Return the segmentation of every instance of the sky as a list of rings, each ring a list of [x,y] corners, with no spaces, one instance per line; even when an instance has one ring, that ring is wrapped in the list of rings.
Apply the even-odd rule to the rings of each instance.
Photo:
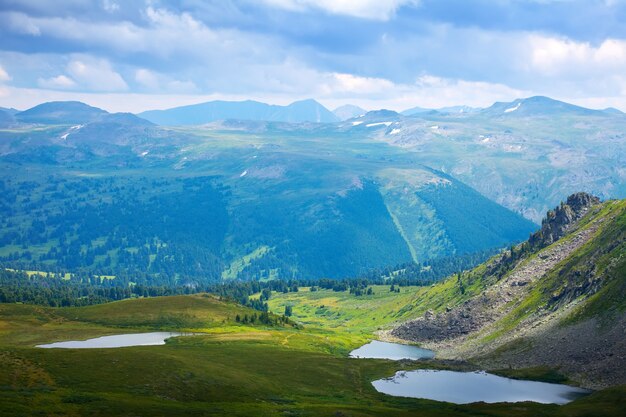
[[[543,95],[592,108],[616,107],[626,112],[626,0],[203,0],[52,0],[0,0],[0,106],[24,109],[49,100],[78,100],[112,111],[138,112],[218,99],[233,100],[253,99],[278,105],[312,97],[331,109],[344,104],[356,104],[368,110],[386,108],[399,111],[416,106],[431,108],[456,105],[485,107],[497,102],[535,95]]]

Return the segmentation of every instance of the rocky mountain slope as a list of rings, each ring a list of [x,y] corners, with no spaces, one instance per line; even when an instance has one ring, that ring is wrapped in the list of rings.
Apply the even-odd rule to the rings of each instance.
[[[416,306],[423,305],[423,315],[394,329],[392,335],[436,350],[440,358],[472,358],[490,368],[552,366],[586,386],[595,387],[626,383],[626,228],[626,200],[601,203],[597,198],[584,193],[577,193],[549,213],[539,230],[526,242],[510,249],[472,271],[461,274],[433,287],[414,302]]]
[[[625,137],[626,117],[620,113],[587,109],[543,97],[532,97],[507,103],[497,103],[487,109],[471,112],[421,112],[410,116],[380,117],[361,123],[361,118],[345,122],[346,128],[361,131],[373,138],[413,152],[427,165],[449,174],[474,188],[482,194],[536,222],[540,222],[545,212],[560,202],[564,196],[579,191],[586,191],[604,199],[626,198],[626,144]]]

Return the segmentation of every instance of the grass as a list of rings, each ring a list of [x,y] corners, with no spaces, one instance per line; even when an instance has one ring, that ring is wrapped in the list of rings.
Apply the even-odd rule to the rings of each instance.
[[[513,379],[528,380],[540,381],[545,382],[559,384],[566,384],[570,382],[568,378],[554,369],[547,367],[531,367],[533,368],[513,369],[499,369],[490,371],[490,373]]]
[[[414,299],[415,293],[421,291],[424,287],[402,287],[400,294],[390,292],[390,286],[386,285],[372,285],[373,295],[355,296],[346,291],[338,292],[331,290],[319,289],[312,293],[308,287],[300,288],[298,292],[282,293],[273,292],[268,304],[271,311],[282,315],[287,305],[291,305],[293,312],[292,319],[308,328],[315,328],[321,331],[329,331],[340,335],[345,334],[357,337],[359,341],[373,336],[376,331],[388,328],[390,324],[409,317],[411,312],[404,308]]]
[[[265,245],[264,245],[257,248],[249,254],[242,256],[242,257],[231,262],[228,268],[223,271],[221,275],[223,279],[236,279],[239,274],[247,267],[251,264],[251,261],[262,258],[264,256],[273,249]]]
[[[594,415],[619,415],[616,406],[625,390],[617,389],[582,399],[564,407],[526,403],[514,404],[475,404],[463,406],[424,400],[391,397],[375,392],[369,381],[393,375],[398,369],[433,368],[454,369],[455,365],[431,361],[420,362],[350,359],[345,353],[377,328],[370,319],[391,320],[401,303],[414,295],[415,287],[399,294],[385,292],[381,285],[370,299],[371,309],[362,309],[367,300],[344,294],[303,291],[272,296],[273,307],[285,302],[299,303],[293,308],[301,320],[311,317],[304,329],[241,325],[230,320],[234,314],[246,312],[246,308],[208,296],[181,296],[131,300],[81,308],[48,308],[26,305],[0,305],[0,416],[34,415],[95,416],[133,415],[152,416],[172,415],[297,416],[337,415],[350,416],[576,416],[606,408],[609,412]],[[33,344],[58,340],[81,339],[106,334],[155,329],[168,330],[181,328],[199,330],[202,335],[172,339],[164,346],[105,349],[36,349]],[[344,319],[334,328],[330,316],[319,316],[304,306],[314,306],[323,301]]]
[[[474,369],[472,364],[433,360],[401,362],[348,358],[349,351],[375,337],[376,333],[431,309],[439,311],[479,294],[489,285],[483,265],[462,276],[463,292],[456,277],[429,287],[403,287],[400,293],[390,292],[389,285],[372,286],[373,294],[360,296],[330,290],[302,288],[297,292],[272,293],[269,303],[271,312],[282,315],[287,305],[292,306],[292,319],[303,326],[297,328],[239,324],[233,317],[253,314],[251,309],[207,294],[136,299],[77,308],[51,308],[26,305],[0,305],[0,417],[29,415],[98,416],[134,415],[151,416],[173,415],[182,416],[224,415],[241,416],[410,416],[621,416],[626,405],[626,386],[602,390],[563,406],[529,403],[456,405],[432,401],[387,396],[374,391],[371,381],[393,375],[396,371],[423,368],[462,370]],[[147,330],[188,330],[201,333],[195,336],[174,338],[162,346],[109,349],[37,349],[36,344]],[[548,367],[522,369],[501,369],[493,372],[510,378],[539,380],[554,383],[567,383],[567,377]],[[617,222],[618,229],[601,229],[595,237],[603,245],[611,241],[623,222]],[[598,302],[590,304],[584,315],[604,307],[598,292]],[[624,288],[608,287],[619,298]],[[618,275],[624,272],[622,263],[611,270]],[[615,286],[624,280],[612,279]]]
[[[597,276],[602,276],[610,258],[615,264],[615,268],[605,278],[606,283],[597,294],[592,295],[587,303],[583,303],[574,313],[565,319],[564,324],[570,324],[576,321],[594,316],[601,317],[611,312],[609,306],[620,306],[622,312],[625,305],[623,296],[625,292],[624,273],[626,266],[623,254],[624,245],[613,246],[622,239],[626,230],[626,201],[607,202],[600,211],[589,215],[581,221],[578,231],[591,226],[590,220],[615,216],[613,220],[606,221],[594,234],[592,238],[551,270],[546,276],[536,283],[527,296],[505,317],[499,322],[495,331],[484,337],[484,341],[494,340],[512,330],[533,313],[549,307],[550,299],[556,294],[560,294],[584,282],[586,278],[585,270],[592,261]],[[565,238],[571,240],[571,235]]]

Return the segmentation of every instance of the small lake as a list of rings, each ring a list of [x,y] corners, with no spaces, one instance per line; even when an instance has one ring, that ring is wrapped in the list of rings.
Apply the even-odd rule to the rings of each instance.
[[[100,348],[114,348],[136,346],[164,345],[166,339],[179,336],[191,335],[194,333],[166,332],[151,332],[149,333],[141,333],[106,336],[80,341],[69,341],[46,344],[35,346],[41,348],[73,348],[77,349]]]
[[[414,346],[395,343],[377,341],[373,341],[354,350],[350,353],[350,357],[357,358],[380,359],[400,360],[405,359],[417,360],[420,359],[429,359],[434,357],[434,352],[430,350],[424,349]]]
[[[427,399],[462,404],[477,402],[493,403],[498,402],[516,402],[531,401],[539,403],[545,403],[564,404],[590,393],[590,391],[575,387],[564,385],[532,381],[516,380],[481,372],[463,372],[428,370],[419,370],[415,371],[401,371],[396,373],[394,377],[374,381],[372,384],[377,391],[386,394],[396,396]]]

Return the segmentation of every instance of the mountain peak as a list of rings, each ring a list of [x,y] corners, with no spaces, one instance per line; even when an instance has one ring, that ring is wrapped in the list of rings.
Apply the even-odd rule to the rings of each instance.
[[[336,108],[333,112],[341,121],[343,121],[357,117],[363,115],[368,112],[366,110],[356,105],[347,104]]]
[[[395,118],[400,116],[400,114],[395,111],[386,109],[379,109],[381,110],[377,110],[366,112],[365,116],[369,118],[388,117],[393,117]]]
[[[606,115],[606,113],[598,110],[594,110],[557,100],[544,96],[533,96],[531,97],[517,99],[511,102],[497,102],[487,109],[483,110],[483,114],[494,116],[516,117],[533,116],[545,116],[566,114],[579,115]]]
[[[579,192],[569,196],[566,201],[554,209],[549,211],[542,222],[542,228],[530,236],[529,243],[534,247],[544,247],[556,241],[566,234],[572,224],[584,216],[591,207],[601,202],[599,198],[584,192]]]
[[[91,122],[96,120],[103,115],[108,114],[105,110],[77,101],[54,101],[40,104],[27,110],[15,114],[15,118],[20,122],[29,123],[54,124],[82,124]]]
[[[290,106],[293,105],[313,105],[322,106],[319,102],[314,99],[310,98],[306,98],[308,99],[297,100],[291,103]]]

